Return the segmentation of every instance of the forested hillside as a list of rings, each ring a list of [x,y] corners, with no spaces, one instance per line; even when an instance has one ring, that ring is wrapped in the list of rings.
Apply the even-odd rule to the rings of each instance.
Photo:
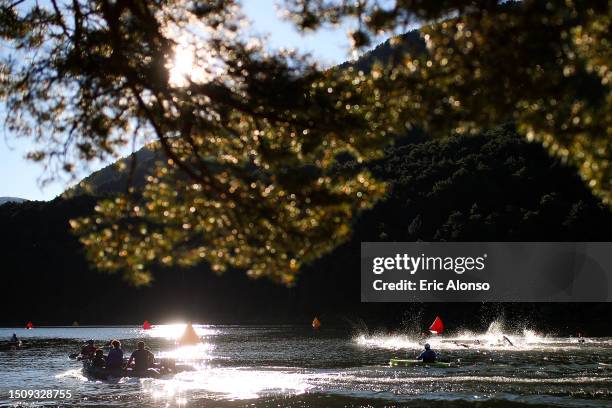
[[[20,325],[28,319],[40,324],[70,324],[76,320],[83,324],[138,323],[145,319],[153,321],[190,318],[200,321],[221,323],[308,322],[315,313],[339,324],[364,319],[371,326],[388,325],[393,328],[416,313],[446,313],[452,326],[474,325],[473,314],[492,308],[529,320],[540,321],[558,331],[574,330],[586,323],[603,332],[606,328],[606,318],[611,310],[609,304],[586,304],[577,309],[566,305],[508,305],[503,308],[477,304],[429,305],[399,304],[361,304],[359,296],[359,250],[361,241],[451,240],[456,241],[574,241],[609,240],[612,229],[612,215],[586,187],[574,170],[553,159],[539,145],[527,143],[508,125],[471,137],[462,137],[445,140],[426,140],[414,135],[399,140],[396,147],[389,149],[385,158],[370,165],[372,172],[391,183],[388,198],[356,220],[352,240],[329,255],[306,267],[294,288],[286,288],[264,280],[251,280],[241,271],[229,271],[219,277],[205,266],[183,270],[157,269],[152,286],[136,289],[126,284],[119,276],[103,274],[91,269],[84,258],[82,248],[69,229],[68,220],[92,212],[97,198],[85,195],[45,202],[10,203],[0,206],[1,256],[5,287],[18,288],[24,295],[20,304],[14,304],[11,297],[2,297],[0,305],[11,313],[3,313],[0,325]],[[352,172],[361,165],[349,160],[337,168],[338,172]],[[124,186],[125,176],[113,175],[107,168],[104,180],[114,179],[117,186]]]

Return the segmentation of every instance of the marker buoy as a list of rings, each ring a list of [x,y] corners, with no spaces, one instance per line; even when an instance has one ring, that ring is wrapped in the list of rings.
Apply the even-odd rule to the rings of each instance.
[[[152,326],[149,322],[148,320],[145,320],[142,327],[144,331],[145,330],[149,330],[153,327]]]
[[[320,328],[321,324],[320,319],[319,321],[318,317],[314,317],[313,321],[312,322],[312,328],[316,330]]]
[[[186,326],[184,331],[177,341],[177,343],[181,346],[196,345],[201,343],[201,340],[190,322]]]
[[[444,325],[440,317],[438,316],[437,315],[434,321],[430,327],[429,330],[432,334],[437,334],[435,335],[441,334],[444,330]]]
[[[31,330],[29,329],[33,329],[33,327],[34,327],[32,322],[30,320],[26,325],[26,329]]]

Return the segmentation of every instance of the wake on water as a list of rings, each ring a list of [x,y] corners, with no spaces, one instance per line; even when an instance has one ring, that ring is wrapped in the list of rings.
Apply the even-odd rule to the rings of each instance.
[[[405,349],[412,350],[422,349],[424,344],[429,343],[432,348],[442,350],[473,349],[522,350],[535,350],[550,347],[557,349],[578,347],[580,344],[577,338],[562,338],[545,335],[526,327],[514,329],[506,328],[502,319],[493,320],[485,332],[478,333],[468,330],[460,330],[441,335],[424,335],[415,331],[399,333],[379,333],[369,334],[362,331],[355,336],[354,340],[357,344],[368,347],[395,350]],[[592,341],[588,339],[581,340],[586,343]]]

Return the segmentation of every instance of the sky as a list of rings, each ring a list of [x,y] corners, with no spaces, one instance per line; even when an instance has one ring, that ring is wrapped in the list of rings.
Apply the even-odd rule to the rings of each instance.
[[[291,23],[282,20],[278,17],[274,5],[277,0],[243,0],[243,9],[248,18],[252,21],[254,31],[260,34],[268,34],[269,43],[272,48],[294,48],[304,52],[311,53],[314,58],[326,67],[348,60],[350,55],[348,38],[344,29],[330,30],[320,30],[313,34],[303,35],[297,32]],[[24,159],[26,154],[34,146],[29,139],[17,138],[12,134],[8,134],[5,129],[0,129],[0,197],[16,197],[31,200],[50,200],[63,192],[67,188],[66,180],[57,180],[42,186],[40,180],[48,176],[41,165]],[[111,163],[98,163],[87,169],[82,169],[79,174],[79,178],[85,177],[88,173]],[[0,106],[0,116],[4,115]]]

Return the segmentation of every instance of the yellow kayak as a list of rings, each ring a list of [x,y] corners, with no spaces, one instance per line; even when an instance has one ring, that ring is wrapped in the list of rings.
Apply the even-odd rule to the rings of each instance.
[[[421,360],[411,359],[394,359],[389,360],[389,365],[393,367],[415,367],[419,366],[432,367],[453,367],[455,364],[448,362],[438,362],[438,361],[431,363],[425,363]]]

